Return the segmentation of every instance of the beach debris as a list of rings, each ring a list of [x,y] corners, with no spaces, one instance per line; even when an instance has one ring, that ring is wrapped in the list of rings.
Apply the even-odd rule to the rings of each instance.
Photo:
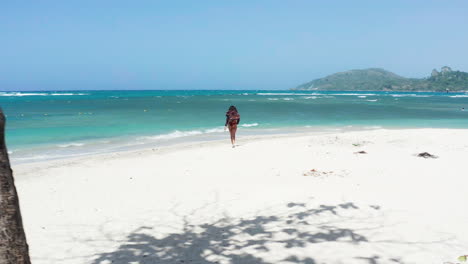
[[[428,158],[438,158],[438,157],[434,155],[427,152],[423,152],[416,155],[419,157]]]
[[[360,141],[358,142],[352,143],[352,145],[356,147],[360,147],[365,145],[373,143],[374,142],[368,141]]]
[[[303,176],[309,176],[318,177],[322,177],[327,176],[333,174],[333,171],[319,171],[315,169],[312,169],[308,171],[304,173],[303,172]]]
[[[354,154],[369,154],[365,151],[357,151],[359,152],[354,152]]]
[[[349,175],[349,172],[345,170],[335,171],[322,171],[314,169],[312,169],[303,173],[303,176],[310,176],[318,178],[327,178],[331,176],[336,177],[344,177],[347,175]]]
[[[461,256],[460,256],[456,259],[461,262],[467,262],[468,258],[468,255],[463,255]],[[445,262],[442,264],[461,264],[458,262],[457,263],[451,262]]]

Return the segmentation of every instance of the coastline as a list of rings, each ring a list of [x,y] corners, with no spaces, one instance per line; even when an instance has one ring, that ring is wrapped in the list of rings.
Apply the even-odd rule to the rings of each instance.
[[[162,149],[170,147],[187,146],[206,143],[228,141],[228,135],[226,131],[223,131],[223,127],[219,127],[209,132],[201,132],[202,130],[183,131],[175,130],[171,133],[159,135],[144,135],[125,138],[120,137],[105,139],[100,139],[96,141],[81,141],[65,143],[53,143],[47,146],[37,146],[30,148],[25,148],[20,151],[9,151],[11,164],[18,165],[32,163],[51,162],[59,160],[64,160],[86,158],[93,156],[109,155],[115,153],[120,153],[135,152],[156,149]],[[274,137],[278,137],[298,136],[308,134],[314,134],[318,135],[322,134],[341,133],[357,131],[366,131],[383,129],[386,130],[400,130],[431,129],[430,127],[408,126],[373,126],[369,125],[341,126],[299,126],[295,127],[255,128],[244,127],[238,130],[238,137],[245,140],[250,140]],[[454,128],[436,127],[436,129],[467,129],[463,127]]]
[[[119,137],[106,139],[100,139],[96,141],[84,141],[64,143],[54,143],[44,147],[35,147],[32,149],[23,149],[20,153],[16,150],[11,158],[13,164],[22,164],[81,158],[97,155],[103,155],[115,153],[121,153],[140,151],[170,147],[184,146],[203,143],[228,141],[229,136],[222,126],[214,129],[202,130],[181,131],[177,130],[166,134],[133,136],[126,138]],[[242,127],[238,130],[238,137],[250,140],[258,138],[307,134],[311,133],[315,134],[332,133],[350,131],[381,129],[382,127],[376,126],[299,126],[297,127],[281,127],[273,128],[253,129]],[[40,158],[31,157],[23,160],[15,157],[26,152],[29,154],[33,151]],[[42,150],[47,152],[54,151],[58,151],[54,155],[48,156],[41,153]],[[67,148],[72,151],[67,153]],[[78,151],[73,153],[73,149]],[[113,142],[113,144],[108,143]]]
[[[139,144],[134,146],[113,151],[107,151],[99,153],[89,153],[81,155],[75,155],[43,160],[35,160],[27,162],[12,162],[13,168],[21,168],[20,174],[30,174],[23,169],[28,168],[31,172],[39,168],[48,168],[60,166],[64,164],[74,164],[91,160],[101,159],[106,160],[110,160],[121,157],[135,157],[143,155],[170,153],[174,153],[178,151],[197,148],[204,148],[224,146],[230,147],[229,136],[227,131],[216,135],[202,135],[182,137],[156,144]],[[243,134],[242,130],[238,130],[237,141],[245,144],[260,140],[268,140],[283,139],[315,135],[321,135],[350,132],[355,131],[368,131],[382,128],[340,128],[342,129],[328,127],[326,128],[306,128],[302,127],[301,129],[276,129],[270,130],[266,134],[264,129],[251,134]]]
[[[206,141],[214,138],[223,139],[223,115],[226,107],[231,104],[238,106],[243,117],[241,133],[249,134],[278,133],[287,133],[291,130],[300,130],[308,127],[320,130],[330,128],[346,130],[346,126],[378,126],[386,128],[397,126],[401,128],[430,127],[468,128],[466,116],[468,112],[459,111],[468,105],[468,95],[461,93],[397,93],[372,91],[362,92],[318,91],[250,90],[225,91],[219,90],[198,91],[124,91],[12,92],[1,94],[0,102],[7,116],[7,141],[13,163],[55,159],[64,157],[106,152],[115,152],[141,148],[151,145],[155,147],[186,141]]]
[[[468,182],[464,174],[465,155],[468,149],[467,129],[377,129],[318,134],[311,132],[239,139],[239,147],[231,149],[227,140],[174,145],[154,150],[148,149],[18,165],[13,166],[27,235],[33,263],[127,263],[133,261],[143,263],[178,263],[182,260],[194,263],[225,262],[236,259],[249,263],[301,263],[313,260],[318,263],[364,263],[373,259],[382,263],[444,263],[466,253],[468,234],[464,224],[468,221],[468,212],[463,209],[468,202],[463,188]],[[425,151],[437,155],[437,159],[420,158],[415,155]],[[355,154],[363,150],[368,154]]]

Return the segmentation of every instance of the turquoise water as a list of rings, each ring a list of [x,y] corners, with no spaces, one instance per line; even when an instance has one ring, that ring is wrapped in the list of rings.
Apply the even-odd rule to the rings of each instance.
[[[12,159],[19,161],[116,150],[126,147],[148,145],[157,146],[174,139],[201,137],[208,138],[224,138],[222,131],[226,110],[232,104],[237,106],[241,115],[241,135],[310,128],[333,128],[360,127],[364,128],[387,127],[417,127],[468,128],[468,110],[461,111],[462,107],[468,108],[468,93],[405,93],[371,92],[272,91],[254,91],[250,90],[222,91],[78,91],[56,92],[0,92],[0,105],[7,116],[7,142]]]

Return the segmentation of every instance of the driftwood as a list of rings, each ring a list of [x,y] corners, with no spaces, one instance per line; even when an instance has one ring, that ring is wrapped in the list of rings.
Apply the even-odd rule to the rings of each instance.
[[[365,151],[357,151],[359,152],[354,152],[354,154],[367,154],[367,152]]]
[[[0,264],[30,264],[29,254],[20,211],[18,197],[14,183],[14,179],[10,165],[8,154],[5,142],[5,118],[1,109],[0,110]]]
[[[428,158],[438,158],[438,157],[434,155],[427,152],[423,152],[416,155],[419,157]]]

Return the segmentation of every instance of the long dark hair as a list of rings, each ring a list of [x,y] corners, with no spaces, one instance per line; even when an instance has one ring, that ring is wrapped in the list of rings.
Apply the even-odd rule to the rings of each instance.
[[[235,106],[231,105],[229,108],[228,112],[238,112],[237,108]]]

